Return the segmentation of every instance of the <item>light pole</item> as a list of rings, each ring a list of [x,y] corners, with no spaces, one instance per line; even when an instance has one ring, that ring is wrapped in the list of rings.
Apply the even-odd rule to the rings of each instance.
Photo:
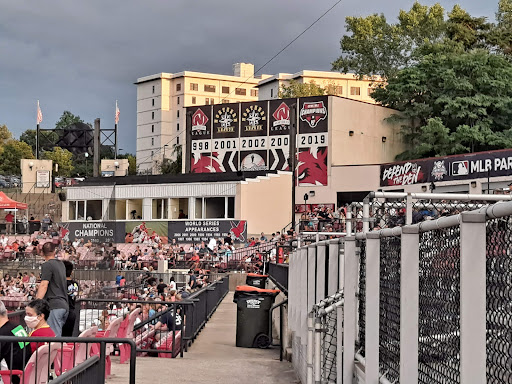
[[[86,164],[85,172],[85,176],[87,179],[88,171],[88,159],[89,155],[87,151],[84,155],[85,157],[85,166]]]

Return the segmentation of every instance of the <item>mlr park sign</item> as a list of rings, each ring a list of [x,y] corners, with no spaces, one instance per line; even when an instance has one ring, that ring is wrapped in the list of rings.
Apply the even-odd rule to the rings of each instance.
[[[489,177],[507,176],[512,175],[512,150],[502,150],[434,158],[414,160],[403,162],[385,164],[381,165],[380,176],[380,186],[400,186],[424,183],[471,179]]]

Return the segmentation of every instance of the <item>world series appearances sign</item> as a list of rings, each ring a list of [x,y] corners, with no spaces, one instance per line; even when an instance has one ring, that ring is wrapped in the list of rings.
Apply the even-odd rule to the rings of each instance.
[[[491,177],[508,176],[512,175],[512,150],[503,150],[475,153],[454,156],[426,159],[395,163],[381,165],[380,178],[380,186],[401,186],[424,183],[471,179]]]
[[[199,242],[203,241],[207,242],[213,238],[224,238],[230,234],[234,242],[245,242],[247,239],[247,221],[243,220],[185,220],[181,221],[169,221],[168,225],[169,243],[174,239],[179,243],[182,242]]]

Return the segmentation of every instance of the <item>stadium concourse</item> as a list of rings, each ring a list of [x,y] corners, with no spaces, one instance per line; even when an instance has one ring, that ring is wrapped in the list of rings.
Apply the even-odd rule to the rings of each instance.
[[[234,343],[236,327],[236,306],[233,302],[233,294],[229,293],[225,298],[200,336],[192,346],[184,359],[175,359],[169,363],[165,360],[147,357],[137,358],[136,379],[136,384],[166,384],[172,382],[183,384],[205,382],[213,384],[237,384],[242,382],[246,384],[285,384],[300,383],[296,376],[291,363],[279,361],[279,349],[236,348]],[[113,368],[112,377],[106,382],[110,384],[126,383],[128,376],[128,366],[115,364]]]

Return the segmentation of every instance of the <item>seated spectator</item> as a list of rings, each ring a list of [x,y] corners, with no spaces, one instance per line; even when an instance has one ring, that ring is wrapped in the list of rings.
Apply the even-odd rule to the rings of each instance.
[[[27,344],[26,343],[8,342],[0,342],[0,360],[5,360],[8,369],[19,370],[24,370],[26,361],[28,362],[31,352],[26,348]],[[12,336],[27,337],[27,334],[23,326],[14,324],[9,321],[6,308],[3,302],[0,300],[0,336]],[[20,383],[19,377],[13,376],[10,381],[14,384]]]
[[[47,322],[47,320],[50,314],[50,308],[48,302],[43,299],[36,299],[29,303],[25,309],[26,315],[24,319],[28,327],[32,329],[32,331],[29,336],[32,337],[55,337],[55,333],[51,329]],[[46,343],[30,342],[32,352],[34,352],[41,346]]]

